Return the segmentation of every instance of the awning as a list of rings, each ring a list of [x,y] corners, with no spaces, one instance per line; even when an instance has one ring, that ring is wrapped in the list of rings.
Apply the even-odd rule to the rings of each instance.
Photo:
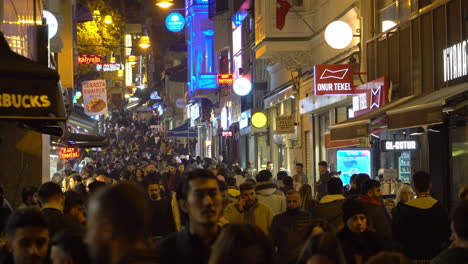
[[[330,131],[331,141],[344,140],[349,140],[368,137],[370,129],[374,126],[387,126],[384,124],[377,124],[385,117],[385,113],[389,110],[399,106],[409,101],[415,97],[413,96],[408,96],[395,101],[391,103],[379,108],[375,110],[354,118],[352,118],[338,124],[330,126]]]
[[[0,95],[0,119],[31,120],[66,121],[66,114],[63,95],[59,82],[59,76],[57,72],[50,69],[31,60],[21,56],[11,51],[2,33],[0,31]]]
[[[468,96],[468,83],[464,83],[452,87],[440,89],[440,90],[424,95],[419,96],[414,100],[406,104],[399,106],[398,108],[387,111],[388,121],[388,129],[399,129],[431,125],[443,123],[443,109],[453,98],[461,95],[466,99]]]
[[[94,135],[88,135],[73,133],[67,133],[66,137],[65,138],[69,146],[88,148],[99,147],[103,148],[108,146],[109,145],[109,141],[106,137]]]
[[[286,100],[293,97],[296,93],[292,84],[288,86],[278,89],[269,95],[265,96],[264,102],[265,108],[265,109],[269,108]]]
[[[193,138],[197,138],[198,136],[198,132],[197,128],[191,127],[190,128],[188,123],[184,123],[184,124],[178,127],[171,130],[167,133],[167,137],[178,137]]]

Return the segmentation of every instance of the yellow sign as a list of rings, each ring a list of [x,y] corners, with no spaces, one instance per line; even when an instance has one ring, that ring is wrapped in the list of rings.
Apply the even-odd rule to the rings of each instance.
[[[256,128],[263,128],[267,123],[267,117],[264,113],[260,112],[257,112],[252,116],[251,121],[252,125]]]

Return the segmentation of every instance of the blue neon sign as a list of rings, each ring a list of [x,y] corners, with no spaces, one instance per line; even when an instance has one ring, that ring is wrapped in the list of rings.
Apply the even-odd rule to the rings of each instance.
[[[172,32],[179,32],[184,28],[185,24],[185,18],[179,13],[170,13],[166,18],[165,23],[168,30]]]

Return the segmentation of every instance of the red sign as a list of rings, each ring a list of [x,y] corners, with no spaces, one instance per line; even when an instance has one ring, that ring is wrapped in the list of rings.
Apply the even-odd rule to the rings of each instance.
[[[382,77],[380,78],[366,83],[359,86],[354,89],[355,93],[353,97],[353,109],[355,117],[369,112],[373,110],[381,107],[387,104],[389,101],[388,97],[389,93],[389,81],[387,77]]]
[[[81,55],[79,56],[78,57],[78,64],[101,64],[103,63],[102,56],[96,55]]]
[[[75,148],[72,147],[68,148],[60,148],[60,151],[59,158],[62,159],[79,158],[80,156],[80,150],[79,148]]]
[[[331,141],[331,137],[329,133],[325,134],[325,145],[326,149],[342,148],[345,147],[356,146],[361,145],[361,139],[342,140],[336,141]]]
[[[335,64],[331,65],[314,65],[315,87],[315,95],[349,95],[354,93],[353,80],[353,65]]]
[[[233,84],[233,74],[218,74],[217,77],[217,83],[220,84]]]
[[[223,137],[232,137],[233,136],[233,132],[231,131],[223,131],[222,134]]]

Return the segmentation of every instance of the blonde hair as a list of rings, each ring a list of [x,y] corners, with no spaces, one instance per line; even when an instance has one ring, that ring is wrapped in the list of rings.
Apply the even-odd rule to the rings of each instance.
[[[403,184],[400,188],[397,193],[396,201],[398,202],[402,200],[401,199],[402,193],[406,192],[410,194],[410,196],[414,197],[415,193],[413,189],[409,185],[405,184]]]

